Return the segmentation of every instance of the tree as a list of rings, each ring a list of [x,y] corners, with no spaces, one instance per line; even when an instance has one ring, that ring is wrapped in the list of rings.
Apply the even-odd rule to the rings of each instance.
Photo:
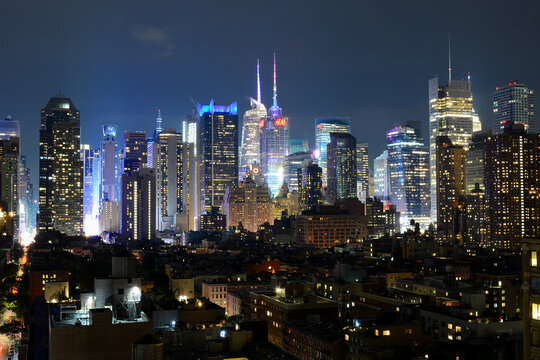
[[[0,334],[2,334],[8,336],[13,340],[22,332],[23,328],[23,323],[18,320],[13,320],[13,321],[5,323],[4,324],[0,326]]]

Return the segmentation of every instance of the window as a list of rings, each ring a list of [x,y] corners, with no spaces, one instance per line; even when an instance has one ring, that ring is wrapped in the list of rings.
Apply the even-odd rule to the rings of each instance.
[[[540,320],[540,304],[536,303],[532,303],[531,305],[532,309],[531,308],[532,319],[539,320]]]
[[[123,288],[119,288],[118,291],[118,295],[123,295],[124,293],[124,289]]]
[[[374,334],[375,332],[375,336],[379,336],[379,330],[377,329],[376,328]]]
[[[537,252],[535,251],[531,251],[531,266],[533,267],[537,267]]]
[[[383,336],[390,336],[390,330],[383,330]]]

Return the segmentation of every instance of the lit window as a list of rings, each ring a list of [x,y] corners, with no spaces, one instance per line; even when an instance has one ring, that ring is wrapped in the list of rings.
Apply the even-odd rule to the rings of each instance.
[[[532,308],[532,319],[539,320],[540,320],[540,304],[536,303],[533,303],[531,304]]]
[[[448,325],[448,329],[451,330],[453,329],[453,324],[449,323]]]
[[[390,330],[383,330],[383,336],[390,336]]]
[[[531,266],[533,267],[537,267],[537,252],[535,251],[531,251]]]
[[[375,329],[375,336],[379,336],[379,330],[377,329]]]

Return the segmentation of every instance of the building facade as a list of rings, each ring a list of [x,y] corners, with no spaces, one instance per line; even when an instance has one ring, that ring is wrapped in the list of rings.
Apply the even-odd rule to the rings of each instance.
[[[198,155],[200,169],[201,211],[211,211],[212,207],[221,208],[226,188],[234,186],[238,179],[238,126],[237,103],[233,103],[228,106],[215,105],[212,99],[209,105],[197,104],[197,111],[200,119],[199,123],[198,144],[199,148]]]
[[[456,241],[463,245],[463,238],[460,237],[463,232],[457,228],[461,223],[458,219],[458,204],[464,204],[466,191],[465,190],[465,151],[463,147],[452,144],[451,140],[446,136],[438,136],[436,140],[437,200],[437,232],[439,241],[444,243]]]
[[[491,136],[486,140],[485,157],[485,171],[484,182],[486,197],[486,204],[491,237],[490,245],[496,247],[517,249],[524,238],[536,236],[540,230],[538,221],[539,217],[540,171],[538,166],[540,159],[540,135],[536,134],[526,133],[523,124],[516,124],[512,122],[506,122],[503,133]]]
[[[267,222],[273,225],[273,205],[269,190],[267,187],[258,186],[252,178],[249,176],[237,186],[227,188],[223,204],[222,211],[226,218],[228,228],[232,226],[238,227],[241,222],[244,229],[253,232],[258,232],[259,226]]]
[[[437,194],[436,173],[436,137],[442,135],[448,136],[452,144],[463,147],[466,152],[469,148],[473,132],[481,131],[481,124],[479,118],[474,109],[473,104],[473,98],[470,78],[467,80],[453,80],[450,73],[448,85],[440,85],[438,76],[429,81],[429,120],[430,142],[429,148],[431,183],[431,217],[433,222],[436,223]]]
[[[523,84],[517,81],[512,81],[505,86],[497,87],[493,94],[493,122],[492,127],[496,133],[501,133],[504,129],[504,123],[508,121],[524,124],[525,130],[532,133],[536,133],[535,102],[535,91],[527,87]]]
[[[82,167],[80,159],[80,114],[71,99],[67,98],[61,93],[51,98],[41,112],[39,174],[39,231],[53,230],[58,226],[67,228],[54,218],[54,212],[55,190],[57,189],[68,196],[63,205],[68,205],[73,199],[75,218],[80,218],[81,223],[71,233],[81,234],[82,228],[82,192],[83,188],[82,175]],[[65,182],[56,186],[57,175],[56,171],[62,172]],[[69,134],[62,134],[62,124],[66,124],[65,128]],[[68,156],[60,162],[57,156]],[[56,140],[64,142],[61,144],[55,144],[55,132]],[[73,176],[69,176],[70,170]],[[68,174],[68,179],[64,178]],[[78,213],[80,206],[80,216]]]
[[[374,196],[384,202],[388,202],[391,198],[390,181],[390,176],[388,164],[388,150],[384,150],[382,154],[377,157],[374,161]]]
[[[369,159],[368,152],[368,143],[357,143],[356,147],[357,167],[357,196],[360,200],[365,202],[368,197],[370,197],[370,179]]]
[[[469,149],[465,154],[466,163],[465,170],[466,190],[468,195],[474,190],[477,184],[479,184],[480,188],[484,190],[484,148],[486,139],[492,135],[493,133],[492,129],[487,129],[473,133]]]
[[[341,200],[357,197],[357,181],[358,177],[357,170],[357,145],[356,140],[352,135],[345,133],[330,133],[330,141],[327,147],[327,175],[328,185],[327,190],[329,203],[334,204],[337,200]]]
[[[139,170],[131,173],[123,173],[122,179],[121,228],[122,235],[126,236],[131,240],[149,240],[155,238],[156,222],[156,177],[155,170],[151,168],[143,168]]]
[[[147,165],[147,150],[146,131],[137,131],[133,132],[125,131],[124,136],[124,145],[122,161],[123,173],[130,175]]]
[[[349,118],[317,118],[315,121],[315,135],[316,149],[319,159],[318,163],[323,172],[323,186],[327,187],[327,146],[330,141],[330,133],[351,133],[351,124]]]
[[[413,219],[426,229],[430,222],[429,211],[430,202],[429,183],[429,155],[427,147],[423,145],[423,140],[419,135],[419,130],[411,126],[404,124],[387,131],[388,161],[388,169],[390,176],[391,202],[401,214],[400,220],[402,229],[406,229],[410,227],[410,221]]]

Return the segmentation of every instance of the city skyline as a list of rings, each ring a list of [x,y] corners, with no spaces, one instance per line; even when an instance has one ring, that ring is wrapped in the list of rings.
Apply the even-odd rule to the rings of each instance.
[[[233,9],[220,5],[212,7],[210,2],[175,7],[168,15],[159,8],[150,8],[157,14],[152,19],[136,14],[140,8],[136,2],[116,23],[99,5],[64,6],[54,12],[36,5],[21,22],[11,23],[24,9],[20,4],[1,4],[1,13],[12,14],[0,26],[7,39],[0,47],[4,53],[27,55],[16,63],[8,56],[0,60],[4,80],[0,86],[0,117],[10,114],[21,123],[22,134],[21,153],[27,157],[33,183],[37,183],[37,127],[41,105],[61,89],[76,102],[81,112],[81,142],[96,147],[100,138],[101,124],[118,124],[119,131],[152,130],[157,108],[162,110],[164,127],[181,128],[181,122],[192,109],[190,98],[205,104],[213,97],[219,103],[238,101],[240,113],[249,108],[249,96],[256,95],[255,60],[260,57],[263,103],[271,104],[272,55],[275,50],[280,58],[280,103],[291,120],[291,138],[307,138],[313,148],[313,119],[325,116],[346,116],[352,120],[352,133],[358,141],[370,143],[370,162],[384,150],[384,133],[399,121],[421,120],[424,131],[427,127],[427,80],[438,74],[442,82],[446,82],[447,34],[452,32],[452,61],[454,79],[464,78],[471,72],[475,106],[485,129],[492,121],[492,94],[496,87],[517,80],[536,90],[540,83],[532,59],[538,58],[538,48],[523,45],[530,41],[535,25],[531,18],[524,17],[520,29],[501,29],[494,26],[509,16],[534,13],[539,4],[529,2],[506,6],[504,15],[473,3],[463,12],[458,5],[444,12],[433,5],[408,10],[397,4],[375,24],[361,13],[381,14],[383,9],[374,5],[365,6],[360,13],[360,5],[350,2],[338,8],[310,3],[310,16],[301,16],[304,3],[249,4]],[[208,28],[187,40],[182,30],[194,20],[188,19],[180,26],[176,25],[173,14],[203,10],[208,18],[227,17],[233,24],[218,37],[235,39],[232,45],[216,44],[211,45],[232,54],[227,59],[201,59],[200,53],[210,46],[204,40],[217,33],[215,28]],[[241,27],[237,24],[250,12],[265,17],[275,12],[284,13],[283,27],[268,29],[256,26],[252,19]],[[389,83],[410,90],[401,96],[389,100],[379,91]],[[82,24],[54,21],[72,11],[88,13],[88,19]],[[86,35],[84,26],[92,26],[98,17],[106,25],[95,35]],[[66,44],[74,46],[72,53],[81,56],[60,58],[55,53]],[[314,20],[326,22],[312,34],[306,34],[302,27]],[[41,17],[51,18],[55,26],[41,26],[37,36],[33,29],[42,22]],[[446,24],[431,32],[425,33],[422,29],[440,22]],[[104,41],[102,31],[112,31],[114,36]],[[518,53],[524,56],[498,56],[501,49],[508,54]],[[379,38],[371,39],[369,35],[382,30]],[[258,39],[256,45],[246,48],[251,39]],[[33,49],[45,47],[50,51],[37,52]],[[112,11],[123,2],[109,5]],[[255,31],[244,31],[244,26],[251,26]],[[362,46],[350,47],[351,40]],[[88,51],[104,57],[88,56]]]

